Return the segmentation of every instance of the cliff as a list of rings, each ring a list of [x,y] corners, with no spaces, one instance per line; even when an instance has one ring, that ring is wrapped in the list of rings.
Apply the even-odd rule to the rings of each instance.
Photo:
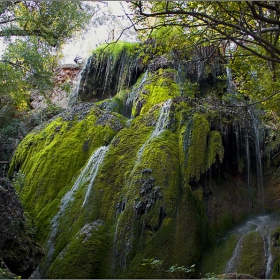
[[[35,129],[22,140],[13,158],[9,172],[10,176],[16,171],[24,173],[24,184],[20,193],[20,198],[26,210],[35,222],[37,229],[36,234],[40,243],[44,244],[46,254],[39,267],[42,277],[55,278],[165,278],[169,276],[141,265],[144,258],[155,258],[163,260],[166,267],[176,264],[188,266],[196,264],[195,278],[215,267],[218,273],[249,273],[256,277],[263,277],[269,258],[264,256],[257,269],[250,271],[250,256],[240,265],[232,266],[233,271],[225,271],[226,263],[230,259],[239,240],[237,235],[231,235],[230,246],[219,251],[216,247],[216,241],[226,235],[229,230],[253,215],[278,211],[279,190],[279,175],[271,176],[279,166],[272,159],[277,152],[277,145],[268,128],[264,128],[260,120],[261,113],[245,107],[234,106],[231,100],[221,97],[228,96],[226,70],[222,59],[217,56],[195,63],[172,54],[155,55],[145,54],[138,44],[127,44],[120,43],[101,51],[97,49],[81,72],[81,80],[75,96],[74,106]],[[272,258],[269,266],[277,278],[278,261],[278,241],[277,236],[279,223],[267,234],[277,242],[270,254]],[[264,248],[263,238],[258,231],[252,235],[256,241],[247,248]],[[209,251],[214,252],[215,258],[207,258]],[[235,105],[243,105],[239,100]],[[267,141],[271,144],[265,147]]]

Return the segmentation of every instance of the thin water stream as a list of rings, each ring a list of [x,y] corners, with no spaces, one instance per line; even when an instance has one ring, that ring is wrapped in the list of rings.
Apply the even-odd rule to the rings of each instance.
[[[82,186],[86,186],[86,192],[82,207],[84,206],[89,196],[95,179],[98,172],[99,168],[103,161],[106,153],[109,149],[109,146],[102,146],[96,150],[92,155],[88,161],[86,165],[82,170],[80,174],[70,190],[65,194],[61,200],[60,205],[59,211],[57,213],[51,221],[50,237],[47,243],[46,250],[46,259],[49,260],[52,258],[55,249],[54,245],[55,239],[57,235],[60,222],[60,219],[64,214],[66,210],[70,203],[74,201],[77,190]]]
[[[249,115],[251,116],[254,133],[255,152],[256,156],[257,177],[258,193],[258,198],[261,203],[262,209],[263,214],[265,214],[264,205],[264,196],[263,177],[262,158],[260,144],[261,138],[260,140],[259,129],[259,122],[255,115],[253,111],[249,110],[248,111]]]
[[[122,222],[123,212],[121,212],[117,217],[116,225],[114,235],[114,240],[113,253],[114,257],[112,270],[113,268],[113,274],[114,274],[118,262],[123,269],[126,267],[126,258],[130,251],[132,247],[133,230],[133,226],[129,226],[129,233],[124,234],[124,232],[120,232],[119,228],[119,224]],[[150,135],[149,139],[142,145],[137,154],[137,157],[133,168],[130,174],[128,181],[132,180],[134,183],[133,176],[136,171],[138,163],[140,163],[142,158],[143,153],[146,147],[150,145],[153,139],[159,136],[163,132],[167,129],[168,125],[168,120],[172,101],[171,99],[164,102],[162,106],[154,129]],[[122,239],[126,238],[123,243],[124,248],[123,249],[124,253],[119,257],[117,245],[118,240]],[[131,188],[133,192],[136,188]],[[126,208],[123,210],[125,213]]]
[[[141,161],[142,156],[145,149],[151,142],[154,138],[159,136],[162,132],[164,132],[167,127],[168,123],[168,119],[172,102],[171,98],[170,100],[169,98],[163,105],[161,109],[160,114],[157,121],[155,128],[151,134],[149,138],[142,146],[139,150],[137,155],[137,159],[136,164]]]
[[[276,216],[271,214],[272,215],[266,215],[258,216],[249,220],[242,225],[232,230],[229,234],[236,234],[238,238],[235,248],[233,252],[232,256],[227,263],[224,272],[227,273],[232,273],[236,272],[238,267],[242,252],[243,240],[246,235],[252,232],[256,232],[259,233],[263,240],[263,252],[265,259],[266,264],[264,268],[265,272],[265,278],[270,280],[272,268],[272,261],[273,259],[271,251],[271,241],[270,236],[273,230],[279,227],[280,222],[280,218]]]

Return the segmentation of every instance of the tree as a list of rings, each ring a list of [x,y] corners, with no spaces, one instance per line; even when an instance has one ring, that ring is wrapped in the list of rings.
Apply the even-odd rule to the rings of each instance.
[[[23,135],[28,132],[23,128],[18,119],[21,115],[20,111],[28,110],[30,99],[29,94],[32,89],[44,90],[53,88],[52,78],[54,68],[57,66],[61,48],[75,33],[85,29],[92,18],[96,8],[86,2],[72,1],[5,1],[0,3],[0,37],[6,42],[7,46],[5,52],[0,60],[0,143],[2,148],[1,159],[8,160],[14,147],[14,141],[18,134]]]
[[[11,105],[25,107],[27,106],[26,98],[30,89],[36,87],[42,89],[50,88],[52,86],[51,77],[58,60],[58,53],[64,42],[68,40],[78,31],[86,28],[94,12],[93,6],[77,1],[49,1],[45,2],[41,1],[5,1],[0,3],[0,35],[8,44],[7,50],[0,61],[0,74],[1,78],[0,101],[0,109],[4,106]]]
[[[233,70],[233,78],[236,82],[238,93],[245,94],[255,101],[251,104],[257,103],[267,106],[271,109],[279,108],[280,101],[277,95],[280,84],[278,79],[280,68],[280,43],[279,39],[280,25],[280,2],[276,1],[210,1],[206,2],[194,1],[132,1],[130,4],[132,15],[131,20],[134,24],[134,28],[140,32],[144,38],[150,37],[157,30],[165,29],[169,27],[181,29],[181,37],[185,37],[185,43],[181,44],[183,49],[192,49],[198,52],[206,46],[213,47],[225,58],[225,62],[229,68]],[[204,53],[199,59],[203,61],[207,58]],[[213,55],[213,52],[209,52],[208,58]],[[171,45],[175,45],[173,39]],[[194,56],[190,56],[191,61]],[[272,103],[276,101],[276,106]],[[178,42],[183,41],[181,38]]]
[[[45,1],[47,2],[39,1],[5,1],[0,3],[0,37],[8,37],[15,36],[19,37],[33,36],[43,38],[50,46],[55,47],[59,45],[72,36],[74,31],[76,31],[85,28],[91,17],[93,12],[93,7],[83,2],[75,1]]]
[[[236,47],[240,47],[246,50],[251,54],[271,62],[273,67],[274,63],[280,63],[280,57],[279,39],[280,29],[280,3],[277,1],[245,1],[241,2],[231,1],[211,1],[207,2],[173,1],[149,2],[145,1],[131,1],[131,8],[135,11],[133,20],[138,25],[134,27],[138,30],[157,29],[163,26],[183,26],[189,34],[197,34],[199,44],[207,43],[223,45],[224,48],[228,44],[228,50],[232,49],[230,48],[229,43],[234,43]],[[149,25],[149,18],[157,18],[153,25]]]

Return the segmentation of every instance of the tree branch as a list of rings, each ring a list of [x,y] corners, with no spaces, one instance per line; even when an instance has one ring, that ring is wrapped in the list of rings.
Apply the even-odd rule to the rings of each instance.
[[[247,107],[255,105],[263,102],[267,100],[280,93],[280,90],[279,90],[275,92],[269,96],[261,100],[257,101],[256,102],[244,105],[224,105],[227,107]]]

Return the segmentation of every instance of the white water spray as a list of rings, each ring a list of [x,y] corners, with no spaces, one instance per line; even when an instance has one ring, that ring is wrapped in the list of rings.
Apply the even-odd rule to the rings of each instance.
[[[96,151],[91,158],[91,160],[93,163],[90,170],[89,174],[90,182],[87,186],[87,191],[83,202],[82,207],[84,206],[89,196],[95,179],[98,172],[100,166],[104,159],[106,153],[109,149],[109,146],[103,146],[96,150]]]
[[[142,146],[139,150],[137,155],[137,159],[136,163],[140,162],[143,153],[146,146],[150,144],[150,143],[154,138],[158,136],[163,132],[164,132],[167,127],[168,123],[168,119],[172,102],[172,100],[170,99],[163,104],[161,111],[157,121],[156,126],[149,138]]]
[[[77,103],[78,99],[78,93],[80,85],[81,77],[82,79],[82,74],[91,62],[91,57],[90,57],[85,64],[79,73],[79,75],[74,79],[73,83],[73,87],[68,97],[67,107],[71,107]]]
[[[229,261],[228,260],[224,273],[235,273],[241,256],[242,242],[245,235],[251,232],[258,232],[261,236],[264,241],[264,253],[266,261],[265,272],[265,278],[268,279],[271,277],[272,265],[272,260],[273,260],[271,252],[271,244],[270,235],[273,230],[279,226],[279,218],[272,215],[266,215],[262,216],[259,216],[255,218],[249,220],[242,226],[238,227],[231,232],[236,234],[239,238],[235,248],[232,256]]]
[[[47,244],[46,251],[47,251],[46,258],[49,262],[55,250],[54,245],[54,239],[56,238],[60,221],[60,220],[69,204],[74,201],[75,194],[78,189],[83,186],[87,183],[87,190],[84,201],[82,206],[84,206],[87,200],[93,185],[95,177],[96,177],[99,167],[103,161],[105,155],[109,148],[109,146],[102,146],[95,151],[90,158],[72,187],[63,197],[61,200],[60,205],[59,211],[57,213],[51,221],[50,237]]]

